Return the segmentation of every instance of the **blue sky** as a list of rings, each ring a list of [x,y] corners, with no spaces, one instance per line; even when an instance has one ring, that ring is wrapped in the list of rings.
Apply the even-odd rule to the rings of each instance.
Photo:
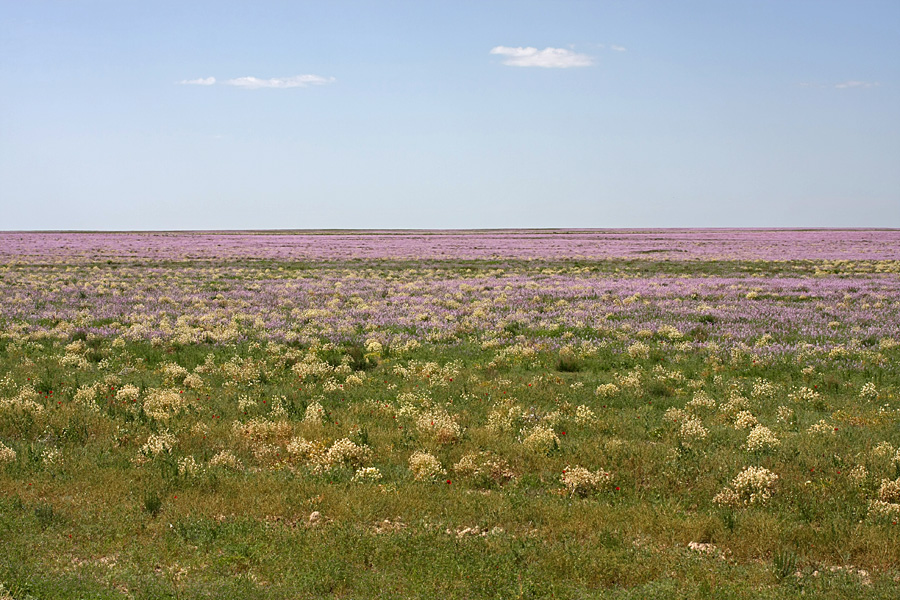
[[[0,229],[455,228],[505,227],[900,226],[900,1],[513,2],[489,1],[415,2],[41,1],[0,0]]]

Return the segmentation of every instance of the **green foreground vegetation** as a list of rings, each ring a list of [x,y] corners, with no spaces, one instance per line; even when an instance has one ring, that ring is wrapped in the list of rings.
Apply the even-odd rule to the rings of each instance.
[[[173,339],[143,340],[73,331],[64,336],[18,333],[8,322],[0,347],[0,598],[797,598],[897,598],[900,593],[900,374],[900,344],[890,337],[789,353],[771,351],[772,336],[729,348],[708,341],[717,319],[701,313],[689,332],[663,325],[641,331],[625,326],[531,329],[511,323],[498,334],[384,344],[362,329],[354,342],[246,340],[227,343],[180,343]]]

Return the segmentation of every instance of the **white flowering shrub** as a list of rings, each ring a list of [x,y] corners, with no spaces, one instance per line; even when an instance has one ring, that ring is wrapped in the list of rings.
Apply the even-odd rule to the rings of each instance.
[[[894,503],[877,500],[872,500],[869,505],[868,515],[870,518],[878,520],[885,519],[897,520],[900,516],[900,503]]]
[[[812,425],[808,428],[807,432],[812,435],[834,435],[836,429],[824,419]]]
[[[755,381],[752,387],[751,394],[751,398],[759,400],[760,399],[770,399],[774,398],[778,391],[778,387],[774,384],[765,379],[760,378]]]
[[[519,406],[514,404],[509,406],[509,403],[500,405],[496,410],[489,412],[486,426],[489,430],[495,433],[503,433],[511,431],[520,423],[524,416],[524,410]]]
[[[794,411],[790,408],[784,405],[777,407],[776,412],[776,417],[779,422],[790,423],[794,417]]]
[[[695,393],[691,401],[686,404],[686,407],[692,409],[714,409],[717,405],[716,401],[705,392],[701,390]]]
[[[816,401],[821,398],[820,394],[814,389],[807,387],[800,387],[788,396],[793,402],[800,402],[811,403]]]
[[[158,421],[166,422],[185,409],[187,405],[182,394],[175,390],[154,388],[147,391],[143,407],[146,415]]]
[[[663,413],[663,421],[670,424],[680,423],[691,416],[685,411],[676,407],[670,407]]]
[[[327,468],[339,466],[351,466],[358,467],[371,459],[372,451],[367,445],[358,445],[348,438],[343,438],[334,442],[330,448],[324,453],[324,464]]]
[[[681,423],[678,433],[678,438],[682,445],[688,448],[696,448],[708,435],[708,430],[705,428],[700,420],[692,416],[687,416]]]
[[[744,449],[751,452],[761,452],[774,450],[780,445],[780,441],[774,433],[768,428],[761,425],[756,425],[750,432],[744,445]]]
[[[317,426],[322,425],[325,414],[325,410],[319,402],[313,402],[307,406],[304,416],[303,424]]]
[[[135,402],[140,397],[140,391],[138,387],[132,384],[126,384],[116,391],[115,399],[121,402]],[[79,391],[81,391],[80,387]]]
[[[593,472],[581,466],[566,466],[561,476],[560,480],[566,488],[570,496],[579,496],[583,497],[596,492],[600,490],[610,482],[611,478],[611,474],[600,470]]]
[[[259,418],[255,418],[246,422],[234,421],[232,425],[232,430],[234,435],[250,443],[266,441],[283,441],[289,439],[292,434],[292,427],[290,422],[282,420],[275,421]]]
[[[467,478],[481,486],[501,485],[515,478],[515,474],[506,460],[489,452],[480,451],[465,454],[453,468],[454,472],[462,477]]]
[[[243,464],[234,454],[227,450],[223,450],[214,456],[209,462],[209,467],[219,467],[234,471],[243,471]]]
[[[365,345],[365,350],[366,354],[372,355],[378,357],[382,356],[383,350],[383,346],[378,340],[370,338],[366,340]]]
[[[575,420],[576,424],[584,426],[594,424],[597,420],[596,414],[594,412],[591,408],[585,405],[578,405],[575,410]]]
[[[670,325],[663,325],[657,328],[657,334],[670,340],[675,341],[679,340],[685,335],[675,327]]]
[[[536,425],[529,430],[522,430],[521,435],[522,444],[531,451],[541,453],[547,453],[559,447],[559,438],[551,428],[540,425]]]
[[[648,345],[642,342],[636,342],[627,348],[627,352],[630,357],[637,359],[649,359],[650,348]]]
[[[420,451],[416,451],[409,457],[409,468],[413,475],[416,481],[421,481],[432,480],[446,473],[440,462],[436,457],[429,453]]]
[[[176,438],[171,434],[167,432],[157,434],[150,434],[147,440],[140,450],[141,454],[148,457],[156,456],[170,453],[176,443]]]
[[[202,465],[195,460],[193,456],[181,457],[177,462],[177,470],[179,475],[183,477],[195,477],[201,475],[204,469]]]
[[[861,484],[867,480],[869,475],[868,471],[864,465],[856,465],[848,474],[849,478],[858,484]]]
[[[600,397],[611,397],[615,395],[619,392],[619,388],[616,384],[612,383],[606,383],[598,386],[595,391],[595,394]]]
[[[713,502],[724,506],[741,507],[756,504],[762,504],[768,501],[773,495],[778,476],[764,467],[747,467],[733,479],[730,485],[713,498]]]
[[[17,453],[13,449],[0,442],[0,464],[10,462],[16,461]]]
[[[204,384],[203,379],[198,375],[193,373],[188,375],[184,378],[183,385],[189,389],[198,390],[202,388]]]
[[[894,480],[882,479],[878,492],[878,499],[884,502],[895,503],[900,503],[900,477]]]
[[[93,411],[98,411],[99,407],[96,402],[97,397],[101,388],[100,382],[96,382],[91,385],[81,385],[76,391],[73,398],[76,404]]]
[[[430,437],[436,442],[442,444],[447,444],[452,443],[458,440],[462,432],[460,425],[454,419],[444,408],[434,407],[431,409],[421,412],[416,419],[416,424],[418,431]]]
[[[734,424],[735,429],[741,430],[746,429],[750,429],[758,425],[758,421],[752,413],[748,411],[739,411],[735,417]]]
[[[164,363],[161,367],[161,371],[169,382],[173,383],[176,381],[180,381],[188,375],[187,369],[175,363]]]
[[[882,441],[873,447],[870,452],[871,458],[880,459],[890,457],[895,454],[895,450],[895,449],[888,441]],[[900,447],[896,451],[900,455]]]
[[[286,447],[288,454],[295,459],[301,461],[313,464],[323,464],[325,461],[325,444],[319,441],[314,441],[308,440],[302,437],[295,437],[289,441]]]
[[[11,398],[0,399],[0,412],[8,412],[16,414],[27,414],[36,415],[44,412],[44,406],[39,403],[41,396],[32,386],[26,385],[21,388],[16,396]]]
[[[362,467],[356,471],[352,479],[355,482],[375,482],[382,479],[382,474],[378,468],[374,467]]]
[[[868,382],[862,386],[859,396],[863,399],[870,400],[874,400],[878,398],[878,391],[874,383]]]

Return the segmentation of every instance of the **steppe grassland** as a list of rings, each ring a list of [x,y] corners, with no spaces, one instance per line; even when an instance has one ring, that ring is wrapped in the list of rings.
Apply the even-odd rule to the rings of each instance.
[[[710,597],[896,597],[900,576],[900,373],[900,236],[895,232],[587,232],[381,235],[3,235],[0,289],[0,584],[11,597]]]

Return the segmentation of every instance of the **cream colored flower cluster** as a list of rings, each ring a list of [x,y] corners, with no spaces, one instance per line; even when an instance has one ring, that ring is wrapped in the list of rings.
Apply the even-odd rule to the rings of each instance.
[[[234,454],[227,450],[223,450],[215,455],[209,462],[209,467],[220,467],[235,471],[239,471],[243,470],[243,464]]]
[[[566,488],[570,496],[579,496],[583,497],[598,491],[607,485],[611,480],[611,474],[600,470],[593,472],[584,467],[578,466],[572,467],[567,465],[562,474],[560,480]]]
[[[631,390],[636,393],[640,392],[643,386],[642,378],[643,376],[643,370],[638,364],[635,368],[628,372],[615,375],[616,382],[620,388]]]
[[[891,518],[895,519],[900,517],[900,477],[894,480],[882,479],[880,487],[878,491],[878,499],[870,502],[869,509],[869,516],[873,518]]]
[[[246,422],[234,421],[232,425],[232,429],[234,434],[249,441],[259,441],[286,440],[292,435],[292,427],[290,422],[286,421],[273,421],[262,419],[252,419]]]
[[[760,425],[756,425],[750,432],[744,445],[745,450],[752,452],[760,452],[773,450],[780,445],[780,441],[774,433],[767,427]]]
[[[669,407],[664,413],[662,418],[664,422],[671,424],[679,423],[686,419],[691,418],[691,415],[684,410],[676,407]]]
[[[132,384],[126,384],[119,389],[116,393],[116,400],[123,402],[134,402],[139,398],[140,392],[139,388]]]
[[[170,384],[181,380],[188,375],[187,369],[175,363],[165,363],[160,365],[160,369],[166,379]]]
[[[44,407],[36,401],[40,399],[40,394],[33,389],[29,384],[21,388],[16,396],[11,398],[0,399],[0,411],[5,411],[24,414],[38,414],[44,412]]]
[[[649,357],[650,347],[646,344],[642,342],[636,342],[627,348],[627,352],[630,357],[637,359],[648,359]]]
[[[619,388],[616,384],[612,383],[606,383],[598,386],[595,391],[595,394],[600,397],[611,397],[615,395],[619,392]]]
[[[597,421],[597,416],[591,408],[585,405],[578,405],[575,410],[575,422],[579,425],[585,426],[593,424]]]
[[[820,394],[812,388],[806,387],[801,387],[788,396],[790,399],[796,402],[812,402],[817,400],[820,398]]]
[[[367,445],[358,445],[348,438],[343,438],[334,442],[330,448],[325,452],[324,458],[324,462],[327,468],[344,465],[351,466],[359,466],[371,459],[372,451]]]
[[[159,434],[150,434],[147,440],[140,450],[141,454],[148,457],[169,453],[174,447],[176,443],[176,437],[168,432],[164,432]]]
[[[508,432],[514,429],[524,416],[524,410],[518,405],[514,403],[514,399],[511,398],[501,403],[495,409],[489,413],[486,427],[495,433],[501,433]]]
[[[764,467],[747,467],[732,480],[731,485],[714,497],[713,502],[721,505],[735,507],[747,506],[753,504],[763,504],[769,500],[773,494],[778,476]]]
[[[417,481],[431,480],[446,473],[440,462],[436,457],[429,453],[420,451],[416,451],[409,457],[409,467],[414,476]]]
[[[758,419],[749,411],[744,410],[737,413],[735,417],[734,424],[735,429],[741,430],[746,429],[750,429],[758,425]]]
[[[810,426],[807,430],[809,434],[816,435],[833,435],[835,432],[835,428],[824,419]]]
[[[365,445],[358,445],[348,438],[343,438],[334,442],[331,446],[326,448],[325,444],[317,440],[311,441],[301,437],[295,437],[287,445],[286,449],[289,455],[296,460],[302,461],[314,472],[321,473],[336,467],[345,466],[359,468],[364,466],[372,457],[372,449]]]
[[[526,430],[523,429],[521,433],[523,446],[534,452],[546,453],[558,447],[559,443],[559,438],[551,428],[540,425],[536,425],[530,429]]]
[[[861,389],[859,396],[864,399],[869,400],[874,400],[878,398],[878,391],[874,383],[870,382],[866,382]]]
[[[325,414],[325,410],[319,402],[315,401],[307,406],[304,416],[303,423],[307,425],[312,425],[317,426],[322,425]]]
[[[479,452],[465,454],[453,468],[458,475],[485,483],[490,483],[501,485],[515,478],[515,474],[505,459],[496,456],[490,452]]]
[[[202,465],[195,460],[193,456],[186,456],[188,457],[183,457],[178,460],[177,465],[178,474],[183,477],[196,477],[203,473],[204,470]]]
[[[751,397],[755,399],[769,399],[774,398],[779,388],[774,384],[765,379],[760,378],[755,381],[752,387]]]
[[[711,409],[716,408],[717,404],[716,401],[705,392],[701,390],[694,394],[692,400],[687,403],[686,407],[693,409]]]
[[[382,479],[382,474],[378,468],[374,467],[362,467],[356,471],[352,479],[355,482],[375,482]]]
[[[159,421],[167,421],[173,416],[186,408],[187,404],[184,399],[183,394],[171,389],[161,389],[155,388],[147,391],[146,396],[147,398],[144,403],[144,412],[150,417]]]
[[[670,325],[662,325],[658,327],[656,333],[661,336],[673,341],[680,340],[684,334],[675,327]]]
[[[790,408],[782,405],[777,407],[776,412],[776,417],[779,422],[789,423],[793,419],[794,415],[794,411]]]
[[[12,462],[16,459],[17,453],[11,448],[0,442],[0,463]]]
[[[75,393],[73,399],[76,403],[90,410],[95,411],[100,410],[96,402],[96,398],[102,386],[98,381],[93,384],[80,386]]]
[[[416,425],[418,430],[422,433],[434,439],[437,443],[444,444],[452,443],[458,440],[462,432],[462,428],[444,408],[438,407],[432,407],[431,409],[421,412],[416,419]]]
[[[693,447],[699,442],[705,439],[708,435],[708,431],[703,425],[699,418],[688,416],[681,424],[678,434],[679,439],[684,446],[689,448]]]
[[[292,370],[300,380],[304,380],[308,378],[318,378],[328,375],[333,372],[334,368],[326,362],[320,359],[315,352],[310,352],[304,357],[302,361],[298,362],[293,365]]]

